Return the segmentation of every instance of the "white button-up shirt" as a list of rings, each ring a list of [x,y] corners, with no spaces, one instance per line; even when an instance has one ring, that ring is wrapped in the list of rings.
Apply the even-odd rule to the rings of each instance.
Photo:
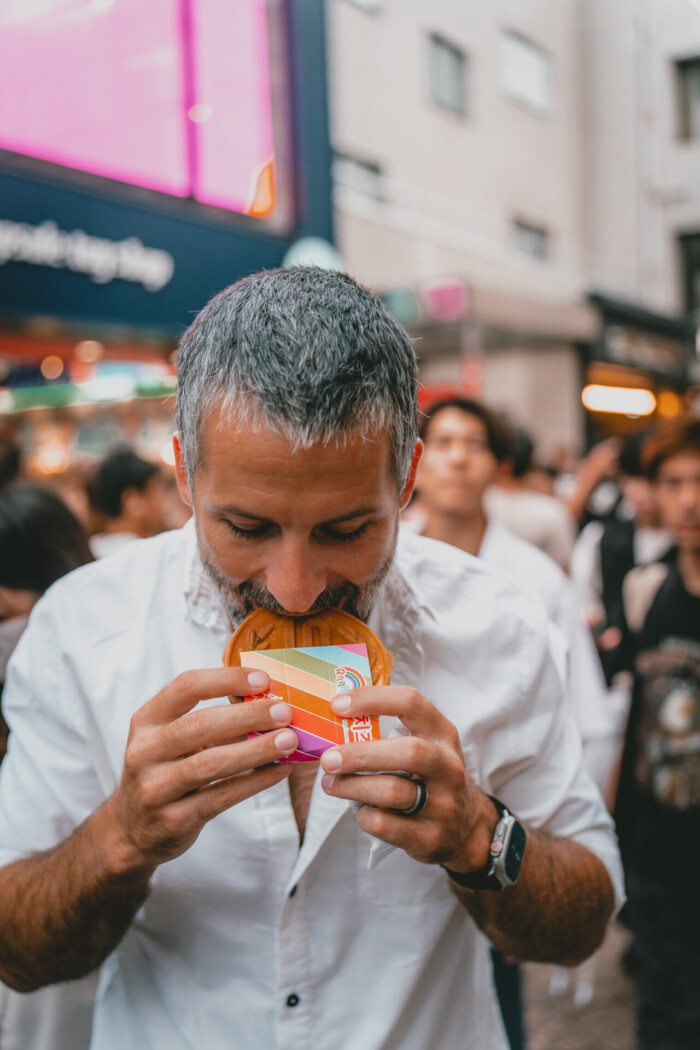
[[[157,869],[149,896],[122,941],[102,966],[93,1033],[92,1050],[195,1050],[261,1050],[427,1050],[502,1050],[507,1046],[493,992],[487,943],[456,899],[442,868],[418,863],[397,849],[372,870],[367,867],[371,840],[358,829],[350,803],[326,795],[316,780],[301,848],[286,781],[244,801],[209,823],[189,851]],[[10,667],[3,703],[11,730],[9,753],[0,771],[0,865],[60,842],[116,789],[119,779],[131,714],[184,669],[219,665],[230,628],[225,613],[199,562],[191,524],[78,570],[56,584],[36,607]],[[444,545],[405,533],[399,541],[396,562],[368,621],[397,659],[392,682],[414,686],[435,703],[458,728],[471,776],[530,825],[579,840],[603,859],[620,894],[621,874],[611,822],[580,762],[580,744],[548,650],[545,611],[482,562]]]

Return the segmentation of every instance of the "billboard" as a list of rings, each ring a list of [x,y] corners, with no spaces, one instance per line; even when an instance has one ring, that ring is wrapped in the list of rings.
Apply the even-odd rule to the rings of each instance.
[[[284,91],[274,89],[279,72],[270,59],[275,7],[262,0],[49,0],[0,0],[0,149],[146,189],[261,218],[290,219],[280,215],[280,165],[286,151],[281,138],[286,121],[275,109],[284,106]],[[284,63],[276,50],[276,66]]]

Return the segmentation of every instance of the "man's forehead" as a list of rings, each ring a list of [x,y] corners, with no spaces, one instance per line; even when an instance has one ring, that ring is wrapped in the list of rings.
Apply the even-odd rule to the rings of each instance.
[[[659,466],[657,477],[660,478],[670,477],[676,474],[682,473],[683,474],[700,472],[700,449],[687,448],[667,457]]]
[[[446,406],[441,409],[429,420],[427,428],[427,436],[436,431],[451,432],[468,430],[482,434],[486,434],[487,430],[485,422],[477,416],[457,406]]]

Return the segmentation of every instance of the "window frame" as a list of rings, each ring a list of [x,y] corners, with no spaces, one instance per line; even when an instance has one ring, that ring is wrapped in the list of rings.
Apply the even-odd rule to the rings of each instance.
[[[427,34],[428,48],[428,77],[430,101],[433,106],[456,117],[465,118],[469,115],[469,55],[465,49],[439,32],[432,31]],[[441,48],[461,61],[461,92],[462,98],[460,105],[453,105],[439,97],[437,91],[437,79],[435,75],[437,48]]]

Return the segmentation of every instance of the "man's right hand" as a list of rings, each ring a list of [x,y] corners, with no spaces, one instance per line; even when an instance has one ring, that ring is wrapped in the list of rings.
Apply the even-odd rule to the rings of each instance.
[[[107,832],[107,863],[114,873],[149,875],[158,865],[183,853],[194,843],[205,824],[221,812],[288,777],[291,764],[271,765],[278,759],[295,751],[298,737],[288,728],[292,708],[279,700],[267,698],[243,703],[217,705],[193,710],[200,701],[228,695],[239,696],[264,693],[270,681],[264,672],[237,668],[188,671],[178,676],[132,716],[120,785],[101,810],[102,826]],[[248,739],[250,731],[263,735]]]

